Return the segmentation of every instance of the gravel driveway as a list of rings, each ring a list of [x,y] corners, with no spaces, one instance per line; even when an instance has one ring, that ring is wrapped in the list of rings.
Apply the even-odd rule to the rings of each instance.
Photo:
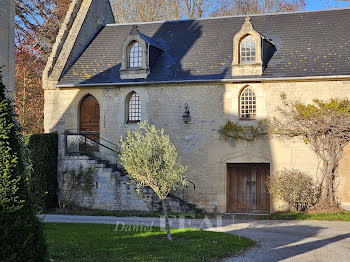
[[[258,246],[241,255],[224,260],[225,262],[238,261],[244,261],[251,262],[298,261],[307,262],[312,261],[323,262],[350,262],[350,222],[305,221],[275,221],[257,220],[253,221],[241,220],[212,220],[190,219],[183,221],[176,219],[169,219],[173,227],[187,227],[207,229],[207,230],[231,233],[247,237],[258,241]],[[125,224],[161,226],[163,222],[158,218],[122,217],[73,216],[57,215],[40,215],[44,222],[96,223],[113,224],[118,224],[121,226]]]

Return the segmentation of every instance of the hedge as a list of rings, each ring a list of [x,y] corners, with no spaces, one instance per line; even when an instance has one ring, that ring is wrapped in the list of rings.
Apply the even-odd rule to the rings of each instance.
[[[48,261],[47,256],[47,250],[44,237],[42,224],[36,215],[31,197],[28,189],[29,185],[28,180],[28,160],[26,155],[24,146],[21,142],[19,126],[14,121],[15,117],[12,102],[5,97],[5,89],[0,75],[0,261],[13,262],[41,262]]]
[[[58,137],[56,133],[51,133],[47,134],[34,134],[25,136],[24,140],[29,150],[29,157],[32,163],[32,173],[30,181],[34,201],[39,211],[44,211],[50,208],[58,207],[58,201],[57,194],[58,190],[57,173]]]

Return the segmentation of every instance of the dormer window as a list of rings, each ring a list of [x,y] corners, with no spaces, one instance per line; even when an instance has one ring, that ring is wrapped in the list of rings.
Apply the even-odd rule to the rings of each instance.
[[[254,29],[250,18],[246,17],[244,22],[240,31],[236,33],[233,39],[233,49],[232,72],[232,76],[255,76],[259,75],[261,76],[266,68],[268,63],[276,50],[275,46],[270,39],[268,39],[255,30]]]
[[[129,67],[131,68],[135,68],[139,67],[139,69],[142,65],[142,47],[137,41],[133,41],[130,46],[129,57]]]
[[[131,30],[129,34],[123,42],[122,49],[122,58],[120,70],[120,79],[146,79],[150,73],[151,68],[154,64],[158,57],[162,54],[163,50],[160,44],[155,40],[141,33],[138,29],[138,25],[133,25]]]
[[[247,35],[241,40],[240,45],[240,63],[242,64],[246,64],[255,63],[256,49],[256,42],[252,37],[251,35]]]

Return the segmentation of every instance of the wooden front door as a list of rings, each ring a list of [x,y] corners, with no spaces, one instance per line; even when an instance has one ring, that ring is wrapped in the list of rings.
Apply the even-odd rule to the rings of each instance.
[[[270,213],[270,199],[266,184],[266,180],[269,176],[270,172],[269,164],[227,164],[227,213]]]
[[[98,142],[99,140],[100,118],[100,110],[98,101],[91,95],[89,95],[85,97],[81,103],[80,108],[80,133],[83,134],[90,139]]]

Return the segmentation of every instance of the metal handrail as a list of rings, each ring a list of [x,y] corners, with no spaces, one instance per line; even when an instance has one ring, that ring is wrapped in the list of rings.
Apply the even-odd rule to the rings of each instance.
[[[195,191],[196,187],[195,184],[189,180],[186,181],[190,183],[193,185]],[[188,187],[188,186],[187,185],[187,187]]]
[[[73,133],[75,132],[71,132],[68,130],[66,130],[65,134],[68,135],[79,135],[93,142],[94,143],[95,143],[103,147],[105,147],[105,148],[114,152],[117,153],[117,151],[97,141],[87,136],[89,134],[84,134],[79,132]],[[113,145],[117,146],[117,145],[102,138],[98,136],[96,136],[100,139],[109,143]],[[87,131],[88,132],[92,135],[97,135],[91,132]]]
[[[67,129],[66,132],[67,133],[74,135],[82,135],[84,136],[85,133],[93,135],[97,136],[98,138],[104,141],[117,147],[118,145],[111,142],[101,137],[100,136],[98,132],[97,132],[98,134],[95,133],[91,131],[85,130],[83,130],[84,133],[84,134],[82,133],[81,132],[81,131],[69,129]]]

